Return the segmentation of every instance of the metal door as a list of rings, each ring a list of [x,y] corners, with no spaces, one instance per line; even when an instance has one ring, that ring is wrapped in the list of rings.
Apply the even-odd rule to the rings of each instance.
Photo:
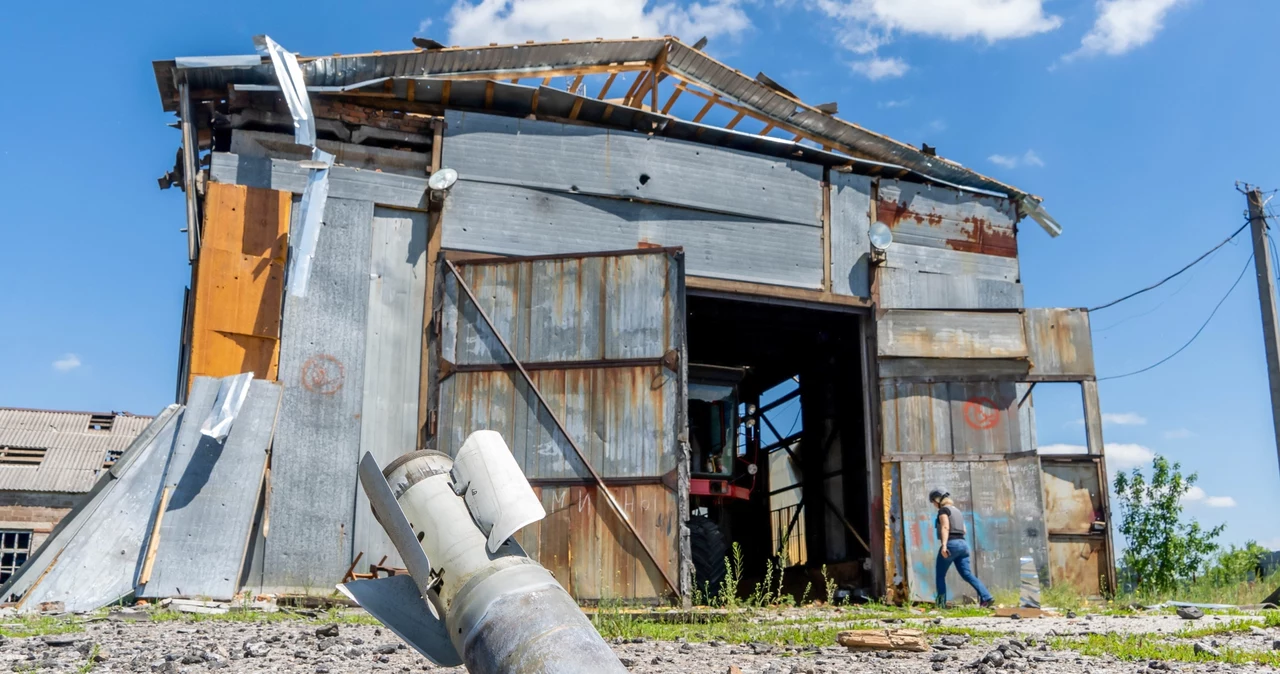
[[[685,424],[686,376],[684,326],[683,255],[677,248],[537,257],[460,260],[443,268],[437,361],[440,374],[434,447],[453,455],[473,430],[488,429],[500,432],[543,501],[548,517],[521,532],[519,540],[579,601],[606,598],[649,599],[670,595],[673,583],[684,593],[680,551],[688,504],[687,448],[680,442]],[[602,494],[589,466],[603,480],[630,523],[619,518]],[[513,361],[518,360],[537,392]]]

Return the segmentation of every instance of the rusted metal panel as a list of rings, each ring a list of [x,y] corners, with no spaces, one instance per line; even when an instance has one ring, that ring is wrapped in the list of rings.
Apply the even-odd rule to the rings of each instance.
[[[946,383],[915,383],[886,380],[881,383],[881,393],[883,453],[886,457],[897,454],[950,454],[952,445],[951,430],[951,414]]]
[[[1094,522],[1105,520],[1102,499],[1102,493],[1097,466],[1093,461],[1056,461],[1045,459],[1042,464],[1045,506],[1045,525],[1051,534],[1089,534]]]
[[[911,601],[933,601],[936,595],[935,567],[939,544],[934,527],[937,511],[926,497],[933,488],[946,489],[963,513],[975,571],[990,590],[1017,588],[1020,582],[1019,557],[1030,554],[1039,564],[1048,558],[1042,529],[1036,524],[1040,516],[1039,479],[1034,456],[1004,461],[976,462],[904,462],[897,464],[901,473],[904,541]],[[949,598],[973,597],[973,590],[953,573],[947,579]]]
[[[907,310],[888,310],[878,323],[878,356],[885,357],[954,358],[1027,358],[1028,352],[1021,314],[1016,313]]]
[[[1062,538],[1052,537],[1048,545],[1050,562],[1050,579],[1053,584],[1065,584],[1073,588],[1086,597],[1101,597],[1107,581],[1105,541],[1100,538],[1090,537],[1080,537]]]
[[[625,481],[608,487],[671,578],[679,575],[679,502],[661,479],[676,473],[683,400],[681,345],[681,258],[677,251],[661,250],[538,258],[471,260],[456,264],[492,322],[491,330],[451,274],[444,276],[441,351],[446,373],[440,384],[437,449],[453,455],[470,432],[484,428],[505,436],[518,463],[539,489],[549,517],[522,533],[521,541],[580,601],[607,598],[655,599],[668,594],[664,577],[613,511],[594,502],[599,495],[589,472],[553,419],[558,418],[597,472],[607,481]],[[545,399],[545,408],[513,365],[493,331],[502,334]]]
[[[1089,313],[1083,309],[1054,309],[1026,309],[1024,316],[1026,336],[1032,375],[1047,375],[1093,377],[1095,373]]]
[[[880,306],[887,309],[1017,309],[1023,306],[1023,288],[1020,283],[970,276],[951,276],[939,274],[914,272],[905,269],[883,268],[880,272]]]
[[[1032,455],[1012,458],[1007,461],[1014,501],[1015,526],[1020,544],[1018,556],[1030,555],[1033,559],[1042,585],[1047,585],[1050,579],[1049,570],[1048,541],[1040,464],[1038,457]]]
[[[876,204],[876,219],[893,229],[895,242],[915,245],[1011,258],[1017,257],[1016,233],[1014,224],[1017,220],[1016,206],[1008,199],[980,195],[934,186],[881,179]]]
[[[908,599],[909,594],[906,584],[908,576],[904,542],[903,507],[901,496],[901,465],[897,463],[885,463],[881,465],[884,532],[886,599],[892,602],[902,602]]]
[[[878,362],[880,377],[886,379],[905,379],[915,381],[968,381],[1011,380],[1025,378],[1029,371],[1029,363],[1025,360],[997,359],[880,358]]]
[[[874,180],[868,177],[831,171],[829,189],[831,193],[831,291],[836,294],[863,297],[869,297],[871,277],[869,231]]]
[[[948,385],[948,396],[952,433],[952,453],[957,454],[1008,454],[1021,451],[1021,436],[1015,383],[1010,382],[952,383]]]
[[[544,485],[534,486],[542,501],[548,517],[520,531],[516,537],[529,555],[551,571],[570,593],[581,601],[608,599],[652,599],[663,594],[665,581],[610,509],[598,507],[598,488],[592,485]],[[614,495],[647,543],[672,574],[676,571],[678,553],[678,510],[675,493],[660,484],[610,486]]]

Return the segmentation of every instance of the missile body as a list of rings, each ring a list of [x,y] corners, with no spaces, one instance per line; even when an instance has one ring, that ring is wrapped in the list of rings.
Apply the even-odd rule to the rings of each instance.
[[[627,671],[571,597],[548,571],[527,556],[511,536],[522,527],[546,516],[544,510],[498,433],[480,430],[466,440],[455,461],[441,452],[423,451],[406,454],[380,470],[370,454],[361,461],[361,478],[375,513],[403,558],[411,575],[348,583],[338,587],[412,646],[440,666],[464,664],[472,674],[623,674]]]

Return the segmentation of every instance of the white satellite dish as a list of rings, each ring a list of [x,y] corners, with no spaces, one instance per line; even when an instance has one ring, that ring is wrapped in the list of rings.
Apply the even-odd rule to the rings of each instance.
[[[892,232],[889,227],[882,223],[877,222],[870,227],[869,234],[870,242],[872,247],[879,251],[886,251],[893,242],[893,237]]]
[[[428,187],[434,191],[442,191],[447,190],[458,180],[458,174],[456,170],[451,168],[442,168],[430,175],[428,182]]]

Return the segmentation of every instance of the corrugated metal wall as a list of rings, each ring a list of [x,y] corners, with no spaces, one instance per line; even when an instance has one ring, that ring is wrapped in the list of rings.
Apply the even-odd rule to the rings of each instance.
[[[514,255],[536,255],[631,249],[650,244],[684,247],[689,275],[815,289],[822,289],[822,167],[688,142],[606,129],[449,111],[443,153],[443,165],[459,170],[460,180],[451,190],[443,219],[443,248]]]
[[[470,432],[486,428],[501,432],[526,475],[540,491],[549,518],[520,534],[526,549],[555,573],[577,599],[662,597],[665,583],[620,520],[600,500],[589,474],[549,414],[556,414],[600,475],[618,486],[610,488],[673,579],[679,576],[680,503],[674,490],[683,420],[683,301],[679,258],[664,250],[629,254],[525,260],[459,262],[461,274],[498,330],[528,370],[551,409],[542,408],[452,274],[444,278],[440,369],[446,374],[440,384],[437,449],[454,455]]]

